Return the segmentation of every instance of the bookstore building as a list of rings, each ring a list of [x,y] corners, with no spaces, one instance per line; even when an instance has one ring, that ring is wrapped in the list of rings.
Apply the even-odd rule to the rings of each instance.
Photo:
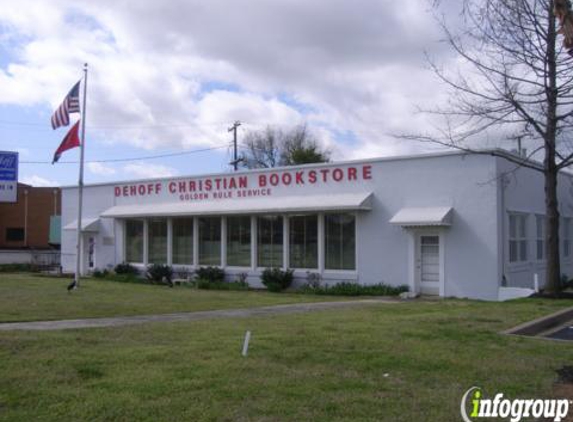
[[[261,287],[260,272],[268,267],[293,268],[296,284],[305,284],[311,272],[319,274],[323,283],[353,282],[363,284],[408,285],[412,292],[428,295],[495,300],[531,293],[536,276],[543,287],[545,266],[545,214],[543,178],[541,173],[527,168],[520,168],[503,158],[485,154],[469,155],[459,151],[427,154],[193,176],[87,185],[84,190],[81,242],[81,270],[84,275],[96,269],[109,269],[124,261],[141,268],[153,263],[169,264],[177,271],[190,271],[201,266],[221,266],[230,281],[245,273],[250,286]],[[64,271],[73,272],[75,268],[78,190],[76,186],[62,188],[62,264]],[[563,274],[572,276],[571,221],[573,214],[572,177],[561,173],[559,181],[561,261]]]

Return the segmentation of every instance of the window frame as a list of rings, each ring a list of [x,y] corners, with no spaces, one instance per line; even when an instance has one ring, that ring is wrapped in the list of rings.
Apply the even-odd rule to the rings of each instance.
[[[529,229],[528,225],[529,221],[529,214],[524,212],[508,211],[508,234],[507,239],[508,255],[507,253],[508,264],[515,265],[525,264],[530,261],[529,240]],[[516,259],[512,260],[511,252],[512,250],[512,242],[515,242],[516,248]],[[512,218],[515,218],[515,233],[512,237]],[[525,259],[522,259],[523,249],[525,249]],[[524,229],[524,233],[520,233],[522,228]]]
[[[288,263],[290,268],[297,270],[301,270],[318,271],[320,266],[320,261],[319,257],[320,251],[319,245],[321,241],[320,234],[320,215],[318,214],[309,213],[307,214],[302,214],[290,215],[288,219],[289,220],[287,245],[288,247]],[[316,266],[294,266],[292,261],[293,257],[292,248],[292,233],[293,227],[292,220],[298,218],[302,218],[306,219],[310,217],[314,217],[316,222],[316,249],[315,253],[316,257]],[[305,257],[304,261],[306,264],[307,258]],[[306,224],[305,226],[305,232],[306,230]],[[306,244],[304,247],[306,248]]]
[[[253,221],[250,214],[240,214],[236,215],[227,216],[225,220],[226,228],[226,232],[225,241],[226,245],[225,252],[225,259],[226,267],[240,269],[246,269],[251,268],[252,263],[253,247]],[[229,238],[231,233],[230,226],[231,226],[230,221],[235,218],[238,219],[248,219],[249,223],[249,232],[248,236],[249,244],[248,265],[235,265],[229,262]]]
[[[6,227],[5,230],[5,241],[8,242],[15,242],[13,243],[20,242],[24,242],[25,240],[25,228],[23,227]],[[9,232],[10,230],[12,234],[16,232],[14,231],[18,231],[18,234],[21,230],[21,240],[20,238],[16,239],[10,239]]]
[[[144,265],[146,261],[146,241],[147,243],[146,234],[146,228],[147,224],[145,219],[137,218],[127,218],[124,222],[124,234],[123,238],[124,242],[123,253],[124,262],[136,265]],[[132,261],[128,259],[128,244],[127,242],[128,230],[127,226],[130,221],[141,223],[142,229],[141,261]]]
[[[222,267],[223,263],[223,254],[222,247],[224,239],[223,238],[224,233],[223,226],[223,217],[219,216],[206,215],[197,217],[197,258],[196,267],[206,267],[210,266],[217,267]],[[219,259],[217,264],[211,263],[201,263],[201,219],[219,220],[219,251],[218,255]]]
[[[195,266],[195,237],[197,234],[195,228],[195,217],[191,216],[181,216],[179,217],[174,217],[170,219],[171,223],[171,239],[167,241],[172,243],[171,244],[170,252],[171,256],[167,258],[170,259],[171,265],[174,266],[183,267],[187,266],[188,267]],[[176,221],[188,220],[191,224],[190,251],[190,255],[189,257],[190,263],[182,263],[174,261],[175,255],[175,239],[176,241],[175,231]]]
[[[343,211],[339,212],[325,212],[322,216],[322,222],[323,228],[322,239],[319,239],[319,242],[322,242],[323,266],[322,270],[326,273],[330,274],[334,274],[338,273],[348,275],[357,273],[358,263],[358,247],[359,243],[358,238],[358,216],[356,212],[346,212]],[[333,215],[340,215],[342,214],[351,215],[354,220],[354,269],[328,268],[327,257],[328,250],[327,247],[327,233],[328,229],[327,222],[327,217]]]
[[[545,215],[541,214],[535,214],[535,236],[536,240],[535,245],[535,261],[541,262],[546,260],[546,237],[547,219]],[[540,226],[540,221],[543,223]]]
[[[169,235],[168,222],[167,218],[161,217],[151,218],[147,219],[147,227],[148,227],[146,235],[147,237],[147,256],[145,260],[148,264],[152,264],[167,265],[169,258],[168,254],[169,250],[168,244],[169,242]],[[165,258],[163,261],[159,261],[151,260],[152,250],[152,230],[151,228],[154,223],[160,223],[164,226],[165,234],[165,245],[164,254]]]
[[[264,214],[256,216],[256,257],[255,265],[257,269],[276,268],[285,269],[285,245],[287,248],[287,256],[288,254],[288,243],[286,242],[285,227],[285,222],[287,221],[287,217],[281,214]],[[259,224],[261,218],[268,218],[270,217],[279,219],[280,222],[279,226],[282,233],[282,238],[280,243],[281,250],[279,255],[280,257],[280,265],[276,266],[261,265],[261,250],[260,237],[261,233],[260,222]],[[271,234],[271,238],[274,238],[274,234]],[[273,247],[278,244],[273,243]]]
[[[562,226],[562,255],[564,260],[571,260],[571,217],[563,217]],[[565,253],[567,250],[567,254]]]

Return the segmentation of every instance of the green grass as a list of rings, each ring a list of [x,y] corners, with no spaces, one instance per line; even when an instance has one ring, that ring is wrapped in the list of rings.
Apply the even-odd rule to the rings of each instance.
[[[330,300],[341,300],[336,298],[322,298],[297,294],[275,294],[262,291],[237,292],[233,291],[209,291],[180,286],[173,288],[132,283],[123,283],[98,279],[90,279],[82,280],[81,288],[68,293],[66,287],[71,280],[36,276],[28,274],[0,274],[0,322],[67,319],[129,315],[155,314],[220,309],[240,308],[290,303],[311,302]]]
[[[534,299],[500,304],[458,300],[420,301],[389,305],[369,305],[362,308],[245,319],[151,324],[125,327],[44,332],[0,332],[0,421],[361,421],[460,421],[459,404],[462,394],[473,385],[482,386],[488,394],[503,392],[507,397],[550,397],[556,369],[573,361],[573,348],[570,343],[501,335],[497,332],[572,304],[573,301],[553,301]],[[247,328],[253,332],[249,356],[243,359],[240,354],[243,336]],[[170,290],[152,287],[158,299]],[[102,283],[101,288],[115,289],[115,285]]]

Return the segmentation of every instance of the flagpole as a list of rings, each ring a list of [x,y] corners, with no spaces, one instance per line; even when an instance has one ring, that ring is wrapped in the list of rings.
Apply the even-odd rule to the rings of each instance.
[[[81,117],[81,131],[80,154],[79,181],[78,184],[78,216],[76,252],[76,267],[74,283],[76,288],[80,286],[81,261],[82,243],[82,216],[83,194],[84,159],[85,143],[85,132],[86,110],[87,77],[88,75],[88,65],[86,62],[84,65],[83,103]]]

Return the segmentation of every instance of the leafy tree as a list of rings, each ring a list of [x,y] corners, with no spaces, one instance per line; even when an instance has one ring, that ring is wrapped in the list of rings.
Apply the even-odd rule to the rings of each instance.
[[[280,166],[286,166],[302,164],[326,162],[330,160],[330,152],[321,148],[316,138],[308,129],[306,125],[299,125],[289,130],[285,131],[275,127],[267,126],[264,130],[258,131],[252,131],[247,133],[243,142],[244,153],[242,154],[241,161],[243,167],[250,168],[270,168]]]

